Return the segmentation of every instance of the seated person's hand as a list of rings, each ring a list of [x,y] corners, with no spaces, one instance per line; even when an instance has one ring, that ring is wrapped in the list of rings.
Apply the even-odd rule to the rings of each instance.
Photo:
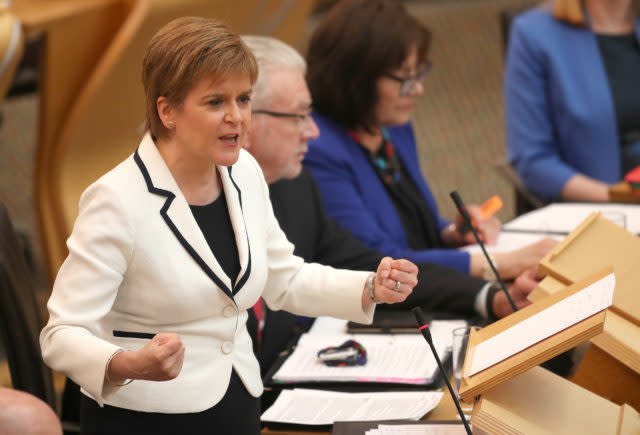
[[[497,217],[492,216],[487,219],[483,219],[480,211],[480,207],[475,205],[470,205],[467,209],[478,234],[480,238],[484,243],[489,245],[496,244],[498,236],[501,230],[501,223]],[[461,234],[464,244],[471,244],[476,243],[476,241],[472,231],[469,230]],[[456,227],[459,232],[461,228],[465,228],[462,216],[458,214],[456,221]]]
[[[528,269],[537,267],[542,259],[558,242],[550,237],[545,237],[537,242],[514,251],[493,254],[499,266],[498,270],[503,279],[514,279]]]
[[[378,267],[374,283],[374,293],[378,301],[390,304],[401,302],[405,300],[412,291],[417,282],[417,276],[418,270],[417,266],[410,261],[405,259],[400,259],[394,260],[389,257],[385,257],[381,261]]]
[[[518,310],[532,303],[526,298],[530,293],[538,284],[539,280],[536,276],[536,266],[525,271],[517,277],[512,285],[507,289]],[[494,297],[492,307],[494,313],[497,317],[502,318],[514,312],[504,292],[499,290]]]

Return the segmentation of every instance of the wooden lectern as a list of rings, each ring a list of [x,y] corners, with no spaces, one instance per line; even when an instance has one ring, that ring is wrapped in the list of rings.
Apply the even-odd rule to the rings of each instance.
[[[606,309],[616,296],[611,294],[613,283],[613,266],[609,267],[560,289],[529,306],[471,335],[462,371],[462,380],[459,394],[466,403],[477,397],[471,419],[475,434],[580,434],[587,433],[610,434],[640,434],[640,414],[628,405],[620,406],[536,365],[602,332],[607,318],[612,311]],[[491,352],[500,352],[500,345],[509,347],[510,351],[498,358],[491,359]],[[548,323],[556,326],[538,334],[538,328],[544,330]],[[525,342],[528,334],[542,337]],[[521,343],[523,339],[526,344],[512,348],[510,343]],[[478,354],[483,354],[482,364],[477,364]],[[559,326],[565,316],[573,319]],[[592,307],[588,312],[584,307]]]
[[[617,404],[627,403],[640,411],[640,294],[637,289],[640,272],[640,238],[603,218],[598,212],[590,216],[560,243],[540,262],[539,273],[547,276],[529,296],[532,301],[540,300],[547,295],[555,293],[586,276],[590,272],[608,264],[613,264],[616,280],[616,287],[613,304],[607,311],[603,332],[590,340],[591,344],[571,381]]]
[[[536,367],[485,392],[474,405],[471,420],[475,434],[525,434],[529,435],[556,434],[612,434],[625,435],[638,434],[640,430],[640,414],[628,405],[617,405],[541,367]]]
[[[466,402],[472,402],[475,397],[553,357],[599,334],[603,331],[606,314],[604,308],[600,311],[579,321],[571,321],[569,326],[511,355],[476,373],[472,372],[473,361],[479,352],[479,346],[486,341],[492,340],[500,334],[505,335],[513,331],[515,327],[531,318],[538,317],[545,311],[552,311],[557,303],[574,296],[588,287],[600,282],[614,271],[609,267],[592,275],[510,315],[476,332],[472,331],[470,336],[463,368],[459,395]],[[567,318],[574,313],[567,313]]]

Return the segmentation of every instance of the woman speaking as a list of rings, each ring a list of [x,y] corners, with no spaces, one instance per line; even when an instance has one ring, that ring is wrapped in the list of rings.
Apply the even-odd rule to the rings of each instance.
[[[220,433],[257,434],[260,430],[258,398],[263,389],[258,365],[246,327],[247,311],[262,296],[271,309],[281,309],[308,316],[329,315],[362,322],[370,322],[376,302],[394,303],[404,300],[416,283],[417,267],[407,260],[382,259],[376,274],[339,270],[304,262],[296,256],[273,215],[265,179],[256,161],[243,148],[251,118],[251,89],[258,71],[254,56],[237,35],[218,22],[199,18],[180,18],[166,25],[153,37],[145,52],[142,69],[148,131],[133,154],[90,186],[81,197],[78,217],[68,242],[69,254],[58,274],[49,303],[50,318],[40,337],[44,361],[55,370],[63,372],[83,388],[81,423],[83,433],[118,434]]]

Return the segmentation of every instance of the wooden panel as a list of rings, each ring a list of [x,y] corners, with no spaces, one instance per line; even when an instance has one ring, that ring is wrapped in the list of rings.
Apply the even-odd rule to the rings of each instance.
[[[592,434],[617,434],[620,407],[540,367],[534,367],[529,371],[483,394],[473,411],[472,424],[492,434]],[[640,430],[639,426],[634,430]]]
[[[640,411],[640,353],[640,327],[611,310],[607,310],[603,332],[590,340],[592,344],[580,363],[572,379],[576,383],[593,392],[609,399],[618,404],[629,403]],[[535,290],[534,300],[538,301],[549,295],[562,289],[565,285],[552,278],[546,277]]]
[[[575,374],[570,380],[580,386],[620,405],[626,403],[640,412],[640,375],[619,361],[597,346],[591,345],[587,351]]]
[[[624,181],[612,186],[609,190],[609,198],[611,202],[628,203],[640,203],[640,195],[637,191],[633,191],[630,184]]]
[[[593,271],[609,265],[613,265],[616,278],[616,288],[614,294],[614,300],[611,309],[640,326],[640,300],[637,289],[637,279],[640,268],[640,238],[634,235],[603,217],[598,213],[593,213],[561,242],[557,245],[541,260],[539,269],[542,275],[548,274],[560,281],[569,284],[581,280]]]
[[[11,10],[23,23],[25,33],[29,36],[40,34],[44,36],[42,55],[40,63],[39,93],[40,97],[39,118],[39,136],[35,159],[34,184],[38,221],[44,248],[45,261],[49,267],[53,258],[58,259],[59,247],[54,244],[55,248],[50,250],[52,244],[59,236],[59,232],[55,225],[55,213],[49,205],[53,199],[49,190],[52,174],[50,164],[53,158],[52,144],[60,128],[83,84],[91,73],[126,15],[130,2],[123,0],[15,0],[11,6]],[[48,266],[49,277],[52,281],[54,274]]]
[[[12,387],[11,375],[10,373],[9,366],[7,360],[0,360],[0,387],[8,387],[8,388]]]
[[[24,36],[20,26],[20,22],[11,14],[4,11],[0,7],[0,59],[4,65],[4,70],[0,79],[0,101],[3,100],[8,90],[23,53],[24,45]]]

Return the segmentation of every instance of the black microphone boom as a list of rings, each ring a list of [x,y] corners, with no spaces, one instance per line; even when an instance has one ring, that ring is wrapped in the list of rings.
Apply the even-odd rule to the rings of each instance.
[[[449,381],[440,359],[434,346],[425,316],[420,307],[414,307],[412,311],[416,319],[423,336],[429,345],[440,371],[443,376],[449,391],[464,425],[468,435],[473,435],[471,430],[457,398]]]
[[[506,286],[493,262],[487,252],[484,245],[472,224],[470,216],[458,193],[455,190],[449,193],[465,223],[471,230],[484,255],[494,274],[501,288],[504,292],[514,312],[518,310],[506,287]]]

